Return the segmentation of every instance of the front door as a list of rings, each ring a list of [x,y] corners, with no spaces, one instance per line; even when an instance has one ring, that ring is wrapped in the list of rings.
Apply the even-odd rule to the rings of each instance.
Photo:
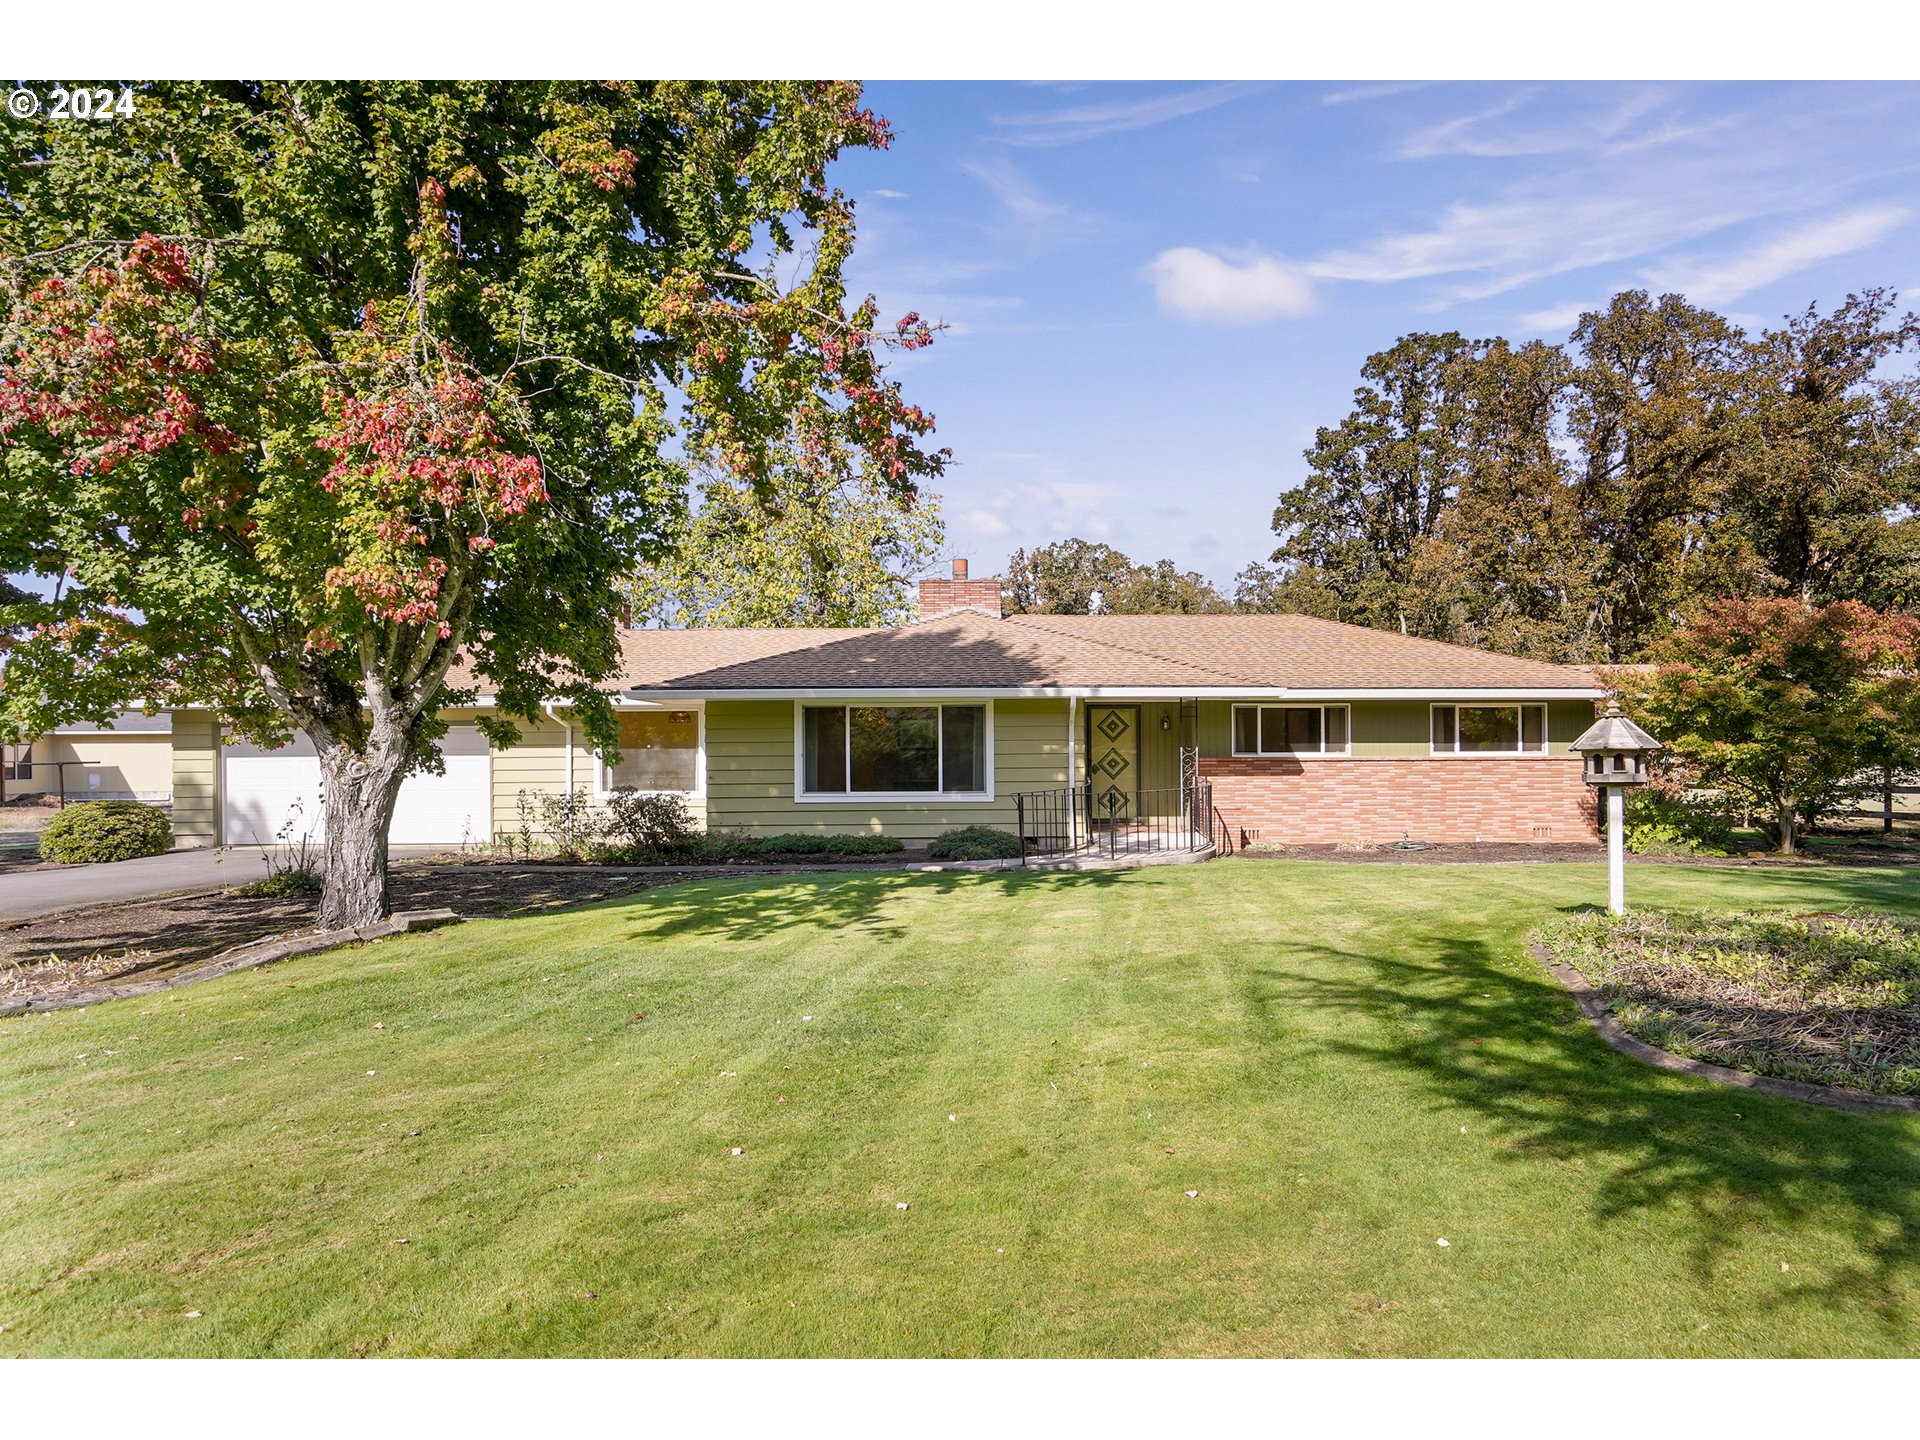
[[[1091,705],[1087,706],[1089,779],[1092,790],[1092,820],[1133,819],[1140,761],[1139,707],[1135,705]]]

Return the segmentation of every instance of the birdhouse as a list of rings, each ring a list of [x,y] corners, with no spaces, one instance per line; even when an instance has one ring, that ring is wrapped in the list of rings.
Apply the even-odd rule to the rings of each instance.
[[[1605,712],[1568,748],[1584,757],[1583,777],[1591,786],[1609,787],[1647,784],[1650,778],[1649,765],[1653,754],[1664,747],[1624,714],[1616,700],[1610,701]]]

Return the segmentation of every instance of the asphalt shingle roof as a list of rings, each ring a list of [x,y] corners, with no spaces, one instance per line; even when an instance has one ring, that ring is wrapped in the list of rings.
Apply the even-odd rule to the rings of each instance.
[[[635,690],[704,691],[805,689],[1034,688],[1120,687],[1222,689],[1592,689],[1595,681],[1586,669],[1518,658],[1299,615],[1007,616],[961,610],[911,625],[885,629],[642,630],[622,632],[623,668],[619,683]]]

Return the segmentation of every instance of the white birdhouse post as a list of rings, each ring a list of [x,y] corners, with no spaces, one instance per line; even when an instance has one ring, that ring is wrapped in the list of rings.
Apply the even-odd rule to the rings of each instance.
[[[1616,915],[1624,913],[1624,798],[1627,787],[1648,784],[1650,757],[1663,746],[1623,714],[1617,700],[1611,700],[1602,716],[1569,747],[1584,757],[1583,779],[1606,794],[1609,874],[1609,910]]]

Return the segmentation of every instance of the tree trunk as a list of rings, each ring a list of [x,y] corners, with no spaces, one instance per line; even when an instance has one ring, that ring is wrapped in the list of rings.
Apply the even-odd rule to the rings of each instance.
[[[323,809],[325,820],[325,878],[318,919],[321,928],[336,929],[372,924],[385,919],[391,910],[388,882],[388,832],[405,766],[405,746],[380,746],[376,740],[365,757],[339,742],[322,748],[321,760]]]
[[[1779,831],[1778,854],[1785,856],[1796,855],[1797,825],[1797,817],[1794,805],[1789,801],[1776,800],[1776,812]]]

